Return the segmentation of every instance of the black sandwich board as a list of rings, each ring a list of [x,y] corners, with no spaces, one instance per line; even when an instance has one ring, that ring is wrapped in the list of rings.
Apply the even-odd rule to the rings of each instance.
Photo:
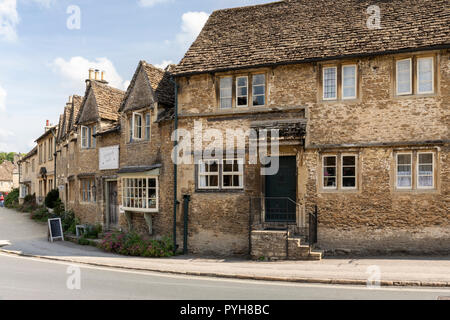
[[[61,220],[60,218],[56,218],[54,219],[50,219],[48,220],[49,232],[49,239],[52,243],[55,240],[62,239],[60,240],[64,241],[64,237],[62,227]]]

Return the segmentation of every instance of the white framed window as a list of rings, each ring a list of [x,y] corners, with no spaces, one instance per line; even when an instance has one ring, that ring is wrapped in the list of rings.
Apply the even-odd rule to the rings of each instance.
[[[132,125],[133,135],[132,133],[133,140],[141,140],[143,136],[142,131],[143,118],[142,114],[138,113],[133,113],[132,118]]]
[[[343,66],[342,67],[342,99],[356,99],[357,95],[357,66],[355,65],[345,65]]]
[[[151,118],[150,113],[146,113],[145,118],[145,138],[146,140],[150,140],[151,134]]]
[[[412,189],[412,153],[397,153],[396,158],[396,185],[398,189]]]
[[[95,193],[93,192],[95,184],[95,179],[91,178],[87,179],[80,179],[80,196],[81,202],[87,203],[96,201],[95,197]]]
[[[223,170],[222,175],[222,189],[242,189],[244,185],[244,167],[242,159],[224,159],[222,169]]]
[[[331,156],[323,156],[323,188],[326,189],[336,189],[337,187],[337,156],[333,155]]]
[[[248,77],[246,76],[236,77],[236,106],[239,107],[247,107],[248,105]]]
[[[252,76],[252,88],[253,102],[253,106],[263,106],[265,105],[266,83],[266,79],[265,74],[256,74]]]
[[[150,177],[144,177],[122,178],[122,198],[124,209],[128,211],[151,212],[158,212],[159,204],[159,184],[158,177],[154,176]]]
[[[206,160],[200,160],[198,167],[198,185],[199,189],[219,189],[219,177],[220,173],[219,168],[219,159],[208,159]]]
[[[90,148],[90,128],[86,126],[82,126],[81,129],[81,145],[82,149],[85,149]]]
[[[412,58],[400,60],[396,61],[396,85],[397,95],[405,95],[412,94]]]
[[[233,108],[232,107],[232,89],[233,77],[222,77],[224,78],[220,78],[220,108],[225,109]]]
[[[323,70],[323,99],[326,100],[333,100],[337,99],[337,67],[324,67]]]
[[[428,152],[419,152],[417,155],[417,189],[432,189],[435,187],[434,178],[434,153]]]
[[[357,156],[355,155],[347,155],[345,154],[341,156],[342,175],[341,178],[341,188],[344,189],[356,189],[357,187]]]
[[[417,89],[419,94],[425,94],[434,92],[434,61],[433,57],[426,57],[422,58],[417,58]]]

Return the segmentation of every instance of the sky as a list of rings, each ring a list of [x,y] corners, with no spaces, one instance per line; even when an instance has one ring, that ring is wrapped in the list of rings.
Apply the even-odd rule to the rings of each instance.
[[[270,0],[85,0],[0,0],[0,151],[27,153],[35,146],[34,140],[43,133],[46,119],[56,125],[70,94],[84,95],[85,83],[89,67],[105,71],[105,80],[115,87],[125,91],[141,59],[160,67],[164,67],[169,63],[178,63],[197,36],[209,16],[214,10],[242,6],[272,2]]]

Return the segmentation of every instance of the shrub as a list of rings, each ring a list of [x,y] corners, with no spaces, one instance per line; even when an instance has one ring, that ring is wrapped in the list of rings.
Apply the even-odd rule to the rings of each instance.
[[[31,214],[31,218],[34,220],[44,222],[46,221],[51,217],[49,212],[48,211],[45,207],[41,207],[35,211]]]
[[[45,199],[45,205],[47,208],[54,209],[58,199],[59,199],[59,191],[56,189],[52,189],[47,195]]]
[[[85,238],[82,238],[78,239],[78,244],[80,245],[87,246],[91,244],[89,240]]]
[[[98,239],[99,237],[99,235],[102,231],[102,226],[98,224],[96,225],[88,225],[86,226],[86,230],[84,235],[86,238],[93,239]]]
[[[76,225],[80,225],[80,221],[75,217],[75,215],[73,211],[65,211],[60,215],[63,229],[64,232],[69,232],[67,233],[75,234],[76,232]]]
[[[147,238],[149,237],[142,236],[134,232],[127,233],[119,232],[113,232],[105,235],[99,245],[100,248],[108,252],[131,256],[154,257],[168,257],[173,255],[173,245],[171,240],[168,236],[160,240],[154,240]]]
[[[27,205],[36,204],[36,198],[35,194],[31,195],[26,195],[24,198],[24,204],[29,204]]]
[[[65,208],[64,205],[60,199],[59,197],[55,202],[54,205],[54,212],[58,217],[63,216],[61,215],[65,212]]]
[[[15,189],[14,189],[5,197],[4,202],[5,207],[10,208],[17,208],[19,203],[19,189],[17,188]]]

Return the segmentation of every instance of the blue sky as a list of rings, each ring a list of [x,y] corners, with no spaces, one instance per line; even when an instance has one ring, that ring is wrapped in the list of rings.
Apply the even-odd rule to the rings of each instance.
[[[69,96],[73,94],[84,95],[84,80],[87,76],[89,66],[106,70],[106,79],[114,86],[124,90],[132,76],[139,61],[144,60],[155,65],[163,66],[169,62],[178,63],[189,46],[195,38],[210,13],[217,9],[271,2],[270,0],[81,0],[0,0],[0,151],[28,152],[34,145],[34,141],[43,131],[46,118],[56,124]],[[80,10],[79,21],[75,11],[67,11],[73,5]],[[80,29],[68,28],[68,19],[71,27],[80,21]]]

